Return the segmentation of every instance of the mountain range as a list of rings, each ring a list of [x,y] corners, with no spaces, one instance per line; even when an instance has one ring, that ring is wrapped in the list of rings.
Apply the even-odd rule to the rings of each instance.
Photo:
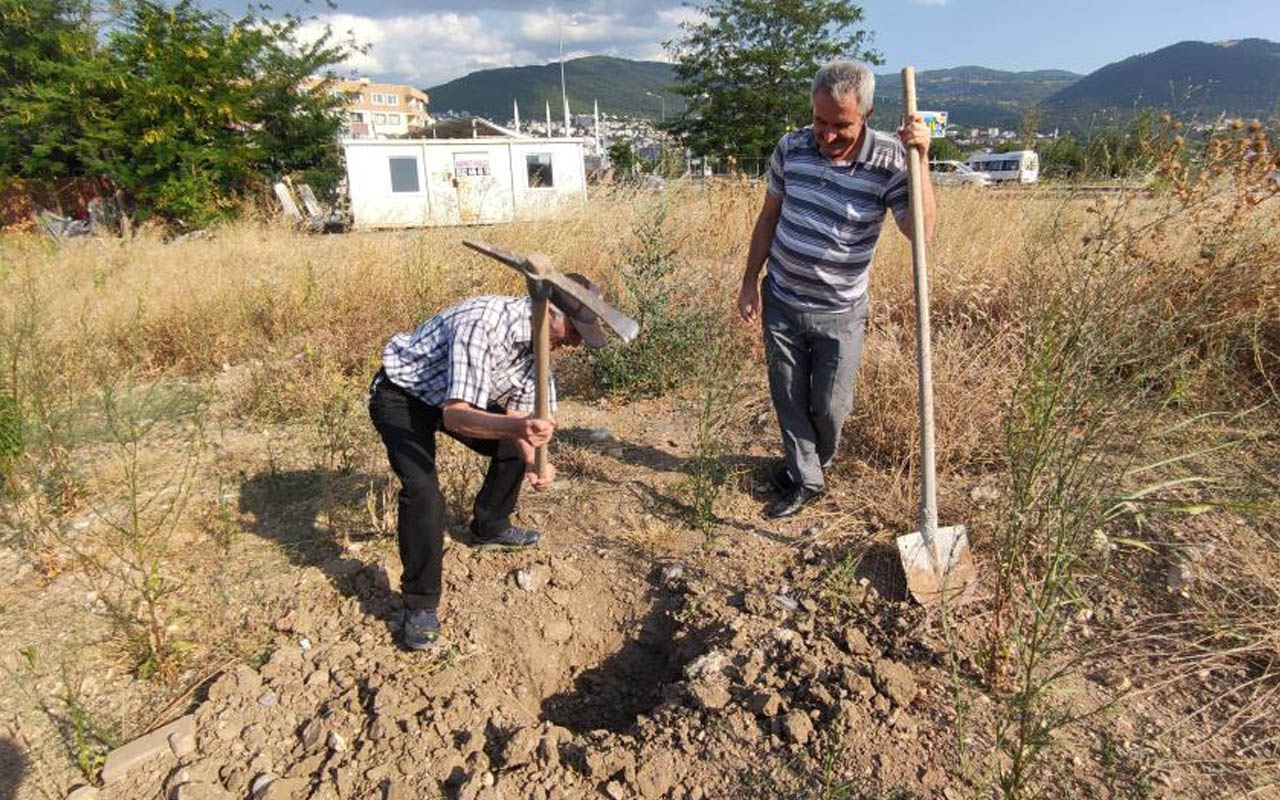
[[[1122,123],[1139,108],[1153,106],[1171,110],[1182,118],[1215,118],[1221,115],[1267,118],[1276,113],[1280,97],[1280,43],[1254,38],[1215,43],[1181,42],[1153,52],[1132,56],[1084,76],[1061,70],[1011,72],[973,66],[921,71],[916,75],[920,108],[946,110],[953,126],[1016,128],[1026,110],[1039,107],[1042,130],[1057,127],[1084,132],[1101,124]],[[597,100],[602,113],[655,119],[683,111],[683,98],[671,89],[675,73],[669,63],[594,56],[564,62],[565,85],[572,112],[589,113]],[[518,101],[523,119],[542,119],[548,103],[554,118],[562,117],[560,64],[483,70],[426,90],[433,113],[465,112],[499,120],[511,118],[513,100]],[[878,120],[898,118],[901,109],[899,73],[877,75],[876,103]]]

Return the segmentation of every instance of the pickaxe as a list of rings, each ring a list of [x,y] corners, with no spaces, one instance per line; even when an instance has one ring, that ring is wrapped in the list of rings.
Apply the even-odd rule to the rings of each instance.
[[[463,244],[514,269],[525,277],[528,292],[532,302],[532,327],[534,340],[536,385],[535,400],[535,416],[540,419],[550,419],[549,399],[550,343],[548,319],[548,304],[553,286],[593,312],[625,342],[633,341],[639,330],[638,324],[605,301],[572,279],[554,269],[548,256],[541,253],[521,254],[503,250],[483,242],[464,239]],[[541,479],[547,476],[546,446],[538,446],[535,452],[535,471]]]

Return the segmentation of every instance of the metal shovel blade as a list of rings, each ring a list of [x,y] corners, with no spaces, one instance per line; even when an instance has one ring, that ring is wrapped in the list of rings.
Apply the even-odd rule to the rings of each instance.
[[[925,540],[919,531],[897,537],[897,546],[906,577],[908,592],[923,606],[945,603],[960,604],[970,600],[976,587],[976,571],[972,558],[965,526],[952,526],[936,529],[938,546],[946,565],[939,573]]]

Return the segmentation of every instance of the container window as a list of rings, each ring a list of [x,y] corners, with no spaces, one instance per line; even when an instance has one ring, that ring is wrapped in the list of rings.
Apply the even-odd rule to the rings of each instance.
[[[414,157],[389,157],[389,162],[391,182],[391,189],[393,193],[414,193],[420,191],[418,175],[418,159]]]
[[[554,185],[553,180],[552,157],[548,152],[543,154],[530,154],[526,156],[528,183],[529,187],[550,187]]]

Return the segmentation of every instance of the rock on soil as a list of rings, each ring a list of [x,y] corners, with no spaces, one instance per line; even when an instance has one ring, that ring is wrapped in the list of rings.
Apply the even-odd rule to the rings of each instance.
[[[917,684],[913,673],[909,667],[886,659],[881,659],[876,662],[874,669],[874,679],[876,687],[897,706],[905,708],[910,705],[917,692]]]

